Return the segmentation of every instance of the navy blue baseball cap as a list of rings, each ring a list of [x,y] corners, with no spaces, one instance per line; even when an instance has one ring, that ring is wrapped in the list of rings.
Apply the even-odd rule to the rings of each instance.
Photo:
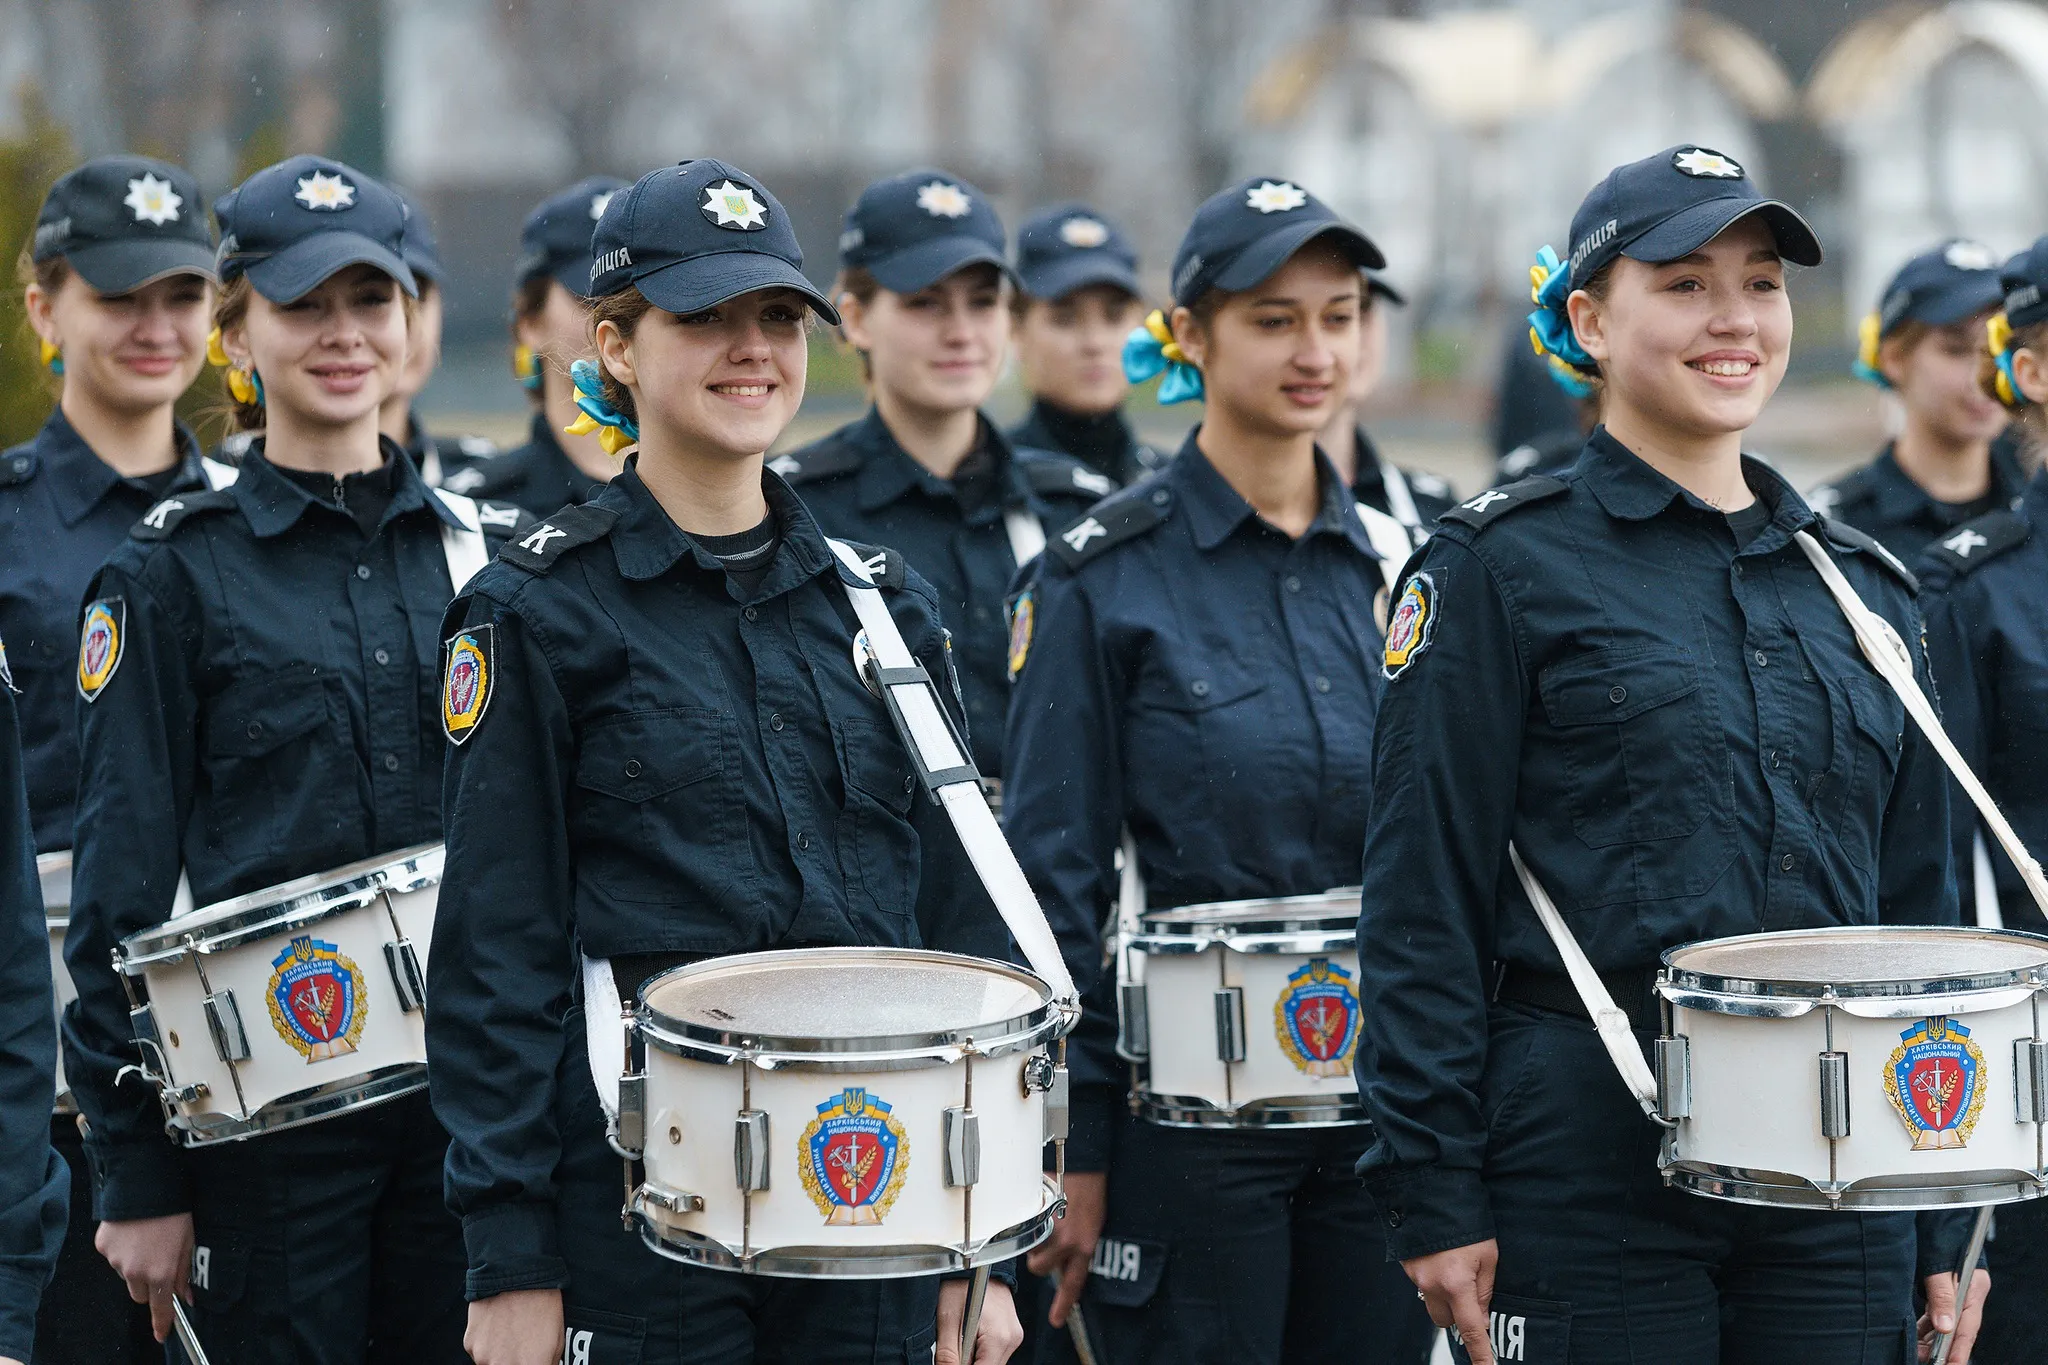
[[[588,297],[591,277],[591,240],[595,227],[616,192],[629,188],[628,182],[611,176],[591,176],[541,202],[525,217],[520,236],[520,255],[515,271],[516,284],[523,285],[537,276],[548,275],[577,297]]]
[[[256,292],[280,305],[298,299],[341,270],[357,264],[371,265],[391,276],[409,294],[417,294],[417,283],[405,256],[407,208],[389,186],[336,160],[301,154],[257,172],[216,202],[214,211],[222,233],[216,267],[223,283],[245,273]]]
[[[1199,207],[1175,254],[1171,279],[1174,303],[1188,307],[1213,288],[1233,292],[1252,288],[1280,269],[1300,248],[1316,238],[1328,237],[1363,271],[1383,268],[1386,260],[1378,247],[1360,230],[1304,190],[1284,179],[1251,177],[1209,198]]]
[[[1999,275],[2000,258],[1987,245],[1967,239],[1953,239],[1911,258],[1896,272],[1880,296],[1878,311],[1880,337],[1888,335],[1909,319],[1937,327],[1963,321],[1979,313],[2000,307],[2004,294]]]
[[[786,210],[759,180],[720,160],[697,159],[652,171],[609,199],[592,235],[587,293],[592,299],[635,286],[656,307],[681,316],[701,312],[738,295],[779,286],[799,293],[827,322],[838,323],[837,312],[801,271],[803,255]]]
[[[415,199],[397,186],[388,186],[404,207],[406,216],[400,254],[419,282],[437,283],[445,276],[438,253],[438,244],[428,220]]]
[[[2024,327],[2048,320],[2048,237],[2043,237],[2004,263],[1999,272],[2000,285],[2003,291],[2003,310],[2008,321],[2014,327]]]
[[[1782,259],[1805,267],[1821,264],[1823,248],[1806,220],[1787,204],[1763,197],[1736,160],[1713,150],[1686,143],[1613,169],[1585,198],[1573,218],[1570,231],[1569,286],[1575,290],[1618,256],[1654,264],[1677,260],[1699,249],[1741,218],[1755,214],[1768,223]]]
[[[968,266],[987,262],[1015,280],[1015,274],[1005,256],[1006,237],[1002,222],[985,195],[969,183],[939,170],[919,169],[878,181],[865,188],[847,213],[839,240],[841,266],[867,270],[883,287],[897,293],[915,293]]]
[[[87,283],[102,294],[121,295],[173,274],[191,274],[214,279],[214,252],[198,182],[188,171],[167,163],[138,156],[120,155],[95,158],[60,178],[51,186],[38,215],[30,256],[38,263],[62,256]]]
[[[1136,274],[1138,259],[1136,251],[1114,224],[1084,203],[1068,202],[1039,210],[1024,221],[1018,233],[1015,272],[1024,293],[1036,299],[1057,300],[1089,286],[1108,285],[1136,297],[1143,296]]]

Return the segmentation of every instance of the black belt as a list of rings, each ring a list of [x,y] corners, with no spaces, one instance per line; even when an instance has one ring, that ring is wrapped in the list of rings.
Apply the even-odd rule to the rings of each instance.
[[[1494,999],[1570,1016],[1591,1023],[1591,1016],[1568,975],[1537,970],[1516,964],[1503,966]],[[1626,1013],[1634,1030],[1653,1034],[1661,1031],[1661,1019],[1654,987],[1658,971],[1652,967],[1598,974],[1618,1007]]]

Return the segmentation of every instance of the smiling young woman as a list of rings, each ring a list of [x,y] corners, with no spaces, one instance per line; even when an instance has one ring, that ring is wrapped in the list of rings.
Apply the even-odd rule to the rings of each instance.
[[[419,1087],[372,1108],[353,1101],[316,1120],[235,1141],[187,1148],[169,1138],[154,1087],[123,1076],[142,1063],[123,984],[108,966],[115,945],[171,916],[182,883],[201,907],[438,839],[443,739],[436,696],[440,618],[464,557],[479,563],[490,551],[477,522],[516,532],[517,512],[448,501],[427,488],[401,446],[378,435],[379,411],[405,361],[412,276],[401,255],[404,210],[388,189],[348,166],[307,155],[259,171],[216,205],[225,243],[211,353],[228,367],[238,424],[265,432],[249,446],[232,487],[168,495],[136,523],[88,588],[75,689],[83,699],[81,788],[67,957],[80,999],[65,1019],[69,1076],[90,1130],[99,1248],[151,1315],[159,1340],[171,1330],[173,1297],[189,1302],[201,1341],[222,1359],[366,1360],[370,1349],[431,1363],[462,1360],[461,1233],[440,1198],[445,1139]],[[351,995],[348,1011],[389,1008]],[[250,1036],[269,1023],[244,1013]]]
[[[1616,169],[1591,192],[1573,219],[1568,265],[1545,248],[1536,271],[1538,343],[1601,393],[1603,419],[1572,468],[1491,491],[1452,509],[1403,582],[1386,643],[1360,926],[1361,993],[1374,1000],[1360,1048],[1359,1084],[1378,1136],[1360,1165],[1387,1239],[1440,1324],[1460,1329],[1472,1360],[1490,1363],[1489,1324],[1513,1323],[1513,1360],[1718,1365],[1795,1357],[1812,1365],[1902,1359],[1913,1349],[1915,1262],[1939,1326],[1951,1315],[1960,1239],[1952,1216],[1930,1216],[1920,1242],[1911,1215],[1807,1212],[1712,1201],[1662,1185],[1657,1168],[1659,1137],[1611,1065],[1510,863],[1510,840],[1551,896],[1644,1045],[1657,1026],[1651,984],[1663,950],[1713,937],[1838,924],[1956,923],[1946,825],[1947,773],[1896,697],[1873,678],[1848,624],[1793,536],[1806,531],[1906,641],[1922,639],[1909,575],[1867,535],[1821,519],[1741,442],[1784,375],[1794,331],[1786,267],[1819,263],[1821,246],[1799,214],[1759,194],[1732,157],[1684,145]],[[1982,1275],[1952,1359],[1966,1358]]]

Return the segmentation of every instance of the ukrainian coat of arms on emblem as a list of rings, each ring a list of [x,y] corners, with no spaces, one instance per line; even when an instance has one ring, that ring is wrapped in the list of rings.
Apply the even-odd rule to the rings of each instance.
[[[1290,974],[1274,1008],[1276,1034],[1282,1051],[1301,1073],[1318,1077],[1348,1076],[1360,1025],[1360,1013],[1349,970],[1318,956]]]
[[[856,1226],[880,1224],[894,1204],[908,1171],[909,1146],[903,1125],[888,1105],[863,1087],[849,1087],[817,1106],[817,1116],[799,1136],[799,1169],[803,1185],[829,1226]]]
[[[1901,1033],[1901,1042],[1885,1064],[1885,1091],[1912,1136],[1912,1150],[1938,1150],[1965,1147],[1978,1121],[1986,1095],[1984,1056],[1967,1028],[1952,1018],[1938,1016],[1916,1022]]]

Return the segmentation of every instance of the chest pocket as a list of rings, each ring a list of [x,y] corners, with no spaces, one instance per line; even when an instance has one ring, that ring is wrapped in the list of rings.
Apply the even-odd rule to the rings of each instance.
[[[1710,778],[1698,674],[1690,660],[1674,653],[1603,650],[1553,666],[1538,680],[1542,706],[1563,747],[1574,832],[1593,848],[1680,837],[1695,831],[1706,817]]]
[[[1248,769],[1288,751],[1287,741],[1262,701],[1267,682],[1218,651],[1164,651],[1145,669],[1132,693],[1124,749],[1132,801],[1155,815],[1166,829],[1184,832],[1215,827],[1218,790],[1238,790],[1248,782]]]
[[[908,821],[913,801],[921,798],[909,758],[893,728],[880,721],[849,719],[841,727],[842,765],[847,788],[841,832],[841,854],[855,911],[880,915],[878,937],[881,942],[902,942],[902,923],[914,915],[920,872],[920,840]]]
[[[715,708],[689,707],[635,712],[594,721],[581,734],[569,822],[581,852],[579,873],[620,901],[689,908],[707,926],[734,919],[735,900],[751,888],[755,879],[750,846],[745,838],[734,725],[730,717]],[[678,948],[718,948],[691,935],[691,941],[666,945]]]
[[[1877,846],[1903,746],[1904,730],[1908,722],[1903,702],[1879,681],[1856,678],[1845,684],[1851,724],[1844,728],[1850,752],[1837,758],[1848,780],[1837,825],[1845,852],[1862,867],[1875,868],[1877,861]]]
[[[330,708],[330,685],[311,669],[294,669],[237,680],[212,699],[204,709],[207,840],[244,868],[289,850],[295,862],[322,868],[360,856],[367,834],[353,750],[340,716],[338,697]]]

